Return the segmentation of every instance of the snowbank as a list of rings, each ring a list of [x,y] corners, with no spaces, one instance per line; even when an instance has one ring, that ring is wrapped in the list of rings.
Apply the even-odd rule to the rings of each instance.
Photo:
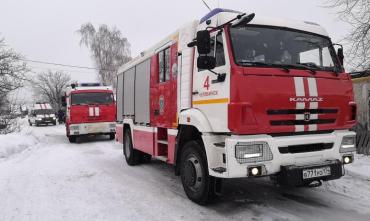
[[[355,160],[353,164],[346,165],[345,167],[348,173],[355,176],[361,177],[365,179],[369,179],[370,181],[370,156],[359,155],[355,155]]]
[[[35,133],[28,125],[26,117],[25,119],[20,119],[21,128],[22,128],[20,132],[11,133],[6,135],[0,135],[0,159],[3,158],[7,158],[12,155],[18,153],[19,153],[35,145],[40,142],[40,134],[35,134]]]

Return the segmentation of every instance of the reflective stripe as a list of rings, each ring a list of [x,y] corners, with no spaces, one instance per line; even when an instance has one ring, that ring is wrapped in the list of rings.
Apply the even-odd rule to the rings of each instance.
[[[94,108],[93,107],[89,107],[89,114],[90,118],[92,116],[94,116]]]
[[[95,116],[100,116],[100,111],[99,107],[95,107]]]
[[[304,86],[303,77],[294,77],[294,81],[296,97],[300,97],[305,96],[305,91]],[[295,132],[300,132],[304,131],[304,125],[295,125]],[[304,109],[305,107],[305,103],[303,102],[297,102],[296,105],[296,109]],[[296,114],[295,118],[297,119],[295,120],[300,120],[304,119],[304,116],[299,114]]]
[[[310,97],[316,97],[318,96],[317,83],[315,78],[307,78],[308,82],[309,94]],[[318,102],[310,102],[310,109],[318,109]],[[311,124],[308,129],[310,130],[308,131],[316,131],[317,129],[317,124]],[[310,119],[318,119],[318,114],[311,114]]]
[[[295,90],[296,94],[297,97],[301,96],[305,96],[305,92],[304,87],[303,77],[294,77]]]
[[[229,101],[229,99],[227,98],[222,98],[220,99],[215,99],[201,100],[193,101],[193,105],[211,104],[213,104],[228,103]]]
[[[315,78],[307,78],[308,82],[309,96],[312,97],[317,97],[318,95],[316,80]]]

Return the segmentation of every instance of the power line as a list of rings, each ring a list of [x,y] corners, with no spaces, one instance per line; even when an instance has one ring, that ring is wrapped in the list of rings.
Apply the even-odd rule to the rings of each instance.
[[[59,66],[75,68],[84,69],[103,71],[113,71],[111,70],[100,69],[96,68],[83,66],[70,65],[66,64],[57,63],[42,61],[35,60],[23,59],[17,59],[22,61],[29,62],[43,64]]]
[[[73,73],[90,74],[95,74],[97,73],[93,71],[95,70],[88,71],[90,70],[83,71],[85,70],[71,69],[65,69],[58,67],[42,67],[38,66],[28,65],[27,67],[33,70],[35,69],[50,70],[60,71],[64,72]]]

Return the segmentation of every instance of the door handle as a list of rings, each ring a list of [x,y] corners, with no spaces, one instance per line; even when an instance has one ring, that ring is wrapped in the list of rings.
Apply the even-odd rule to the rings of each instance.
[[[198,91],[194,91],[193,90],[192,95],[196,95],[200,93]]]

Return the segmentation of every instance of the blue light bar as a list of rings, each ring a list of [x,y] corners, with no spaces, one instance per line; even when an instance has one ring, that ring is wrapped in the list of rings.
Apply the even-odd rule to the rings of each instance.
[[[201,17],[200,24],[203,23],[203,22],[208,20],[212,17],[218,14],[218,13],[225,12],[229,12],[234,13],[241,14],[241,12],[229,9],[216,8],[214,9],[202,18]]]
[[[101,86],[101,84],[99,83],[82,83],[78,85],[82,87],[97,86]]]

